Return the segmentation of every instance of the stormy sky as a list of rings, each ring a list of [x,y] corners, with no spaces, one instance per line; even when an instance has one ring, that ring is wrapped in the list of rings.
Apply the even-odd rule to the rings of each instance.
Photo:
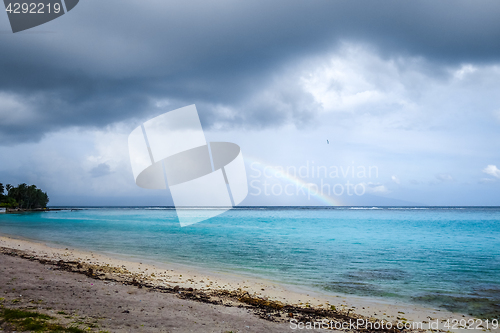
[[[82,0],[70,13],[36,28],[12,34],[6,13],[0,15],[0,183],[34,183],[49,193],[50,205],[170,205],[169,192],[138,189],[133,180],[127,149],[127,135],[141,123],[157,115],[187,105],[196,104],[207,139],[234,142],[241,146],[251,187],[246,205],[325,205],[329,198],[297,192],[292,195],[265,194],[265,185],[303,182],[315,185],[360,184],[366,189],[363,195],[330,195],[330,202],[349,205],[500,205],[500,3],[496,1],[344,1],[336,0],[238,1]],[[309,170],[292,181],[280,174],[280,170],[297,171],[301,168]],[[326,178],[311,174],[321,165],[330,170]],[[371,166],[379,172],[367,176],[357,172]]]

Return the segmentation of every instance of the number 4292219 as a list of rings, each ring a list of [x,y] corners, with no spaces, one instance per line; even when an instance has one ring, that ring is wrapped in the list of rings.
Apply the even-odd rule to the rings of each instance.
[[[11,14],[21,14],[21,13],[25,14],[27,13],[32,14],[36,14],[53,13],[58,14],[61,10],[61,5],[58,3],[53,4],[35,3],[9,3],[6,9],[7,12]]]

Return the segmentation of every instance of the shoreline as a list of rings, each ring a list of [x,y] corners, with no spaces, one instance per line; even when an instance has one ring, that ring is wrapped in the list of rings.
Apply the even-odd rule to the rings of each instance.
[[[443,326],[447,320],[475,319],[463,314],[452,313],[442,309],[436,309],[390,300],[351,296],[331,296],[280,284],[267,280],[247,277],[234,274],[217,272],[178,264],[145,262],[136,262],[122,256],[118,258],[99,253],[45,245],[34,241],[4,236],[0,236],[0,253],[39,262],[61,270],[83,274],[92,279],[107,281],[158,292],[174,294],[180,298],[208,304],[222,305],[226,307],[244,307],[250,309],[253,314],[263,319],[279,323],[289,323],[292,319],[308,321],[335,320],[368,320],[374,322],[409,323],[414,322],[428,324],[433,320],[439,321],[439,330],[448,331]]]
[[[77,208],[39,208],[31,209],[11,208],[6,208],[4,212],[3,213],[7,214],[26,213],[41,212],[62,211],[76,211],[81,210],[83,209]]]

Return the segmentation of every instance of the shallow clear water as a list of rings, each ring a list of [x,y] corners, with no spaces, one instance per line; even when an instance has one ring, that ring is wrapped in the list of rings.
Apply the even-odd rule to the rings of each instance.
[[[446,208],[414,209],[406,208],[360,209],[336,208],[267,208],[235,209],[207,221],[184,228],[180,227],[174,209],[110,208],[52,212],[0,215],[0,233],[15,235],[85,249],[123,254],[156,261],[168,261],[262,277],[328,292],[394,298],[446,308],[450,310],[491,318],[500,316],[500,208]]]

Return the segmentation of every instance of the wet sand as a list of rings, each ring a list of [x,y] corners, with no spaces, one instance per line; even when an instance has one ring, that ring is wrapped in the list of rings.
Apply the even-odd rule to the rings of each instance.
[[[389,332],[410,331],[407,327],[416,321],[425,330],[436,329],[430,324],[437,323],[441,332],[449,331],[443,326],[447,320],[473,319],[463,315],[436,309],[378,299],[324,295],[290,286],[279,285],[271,281],[197,269],[180,265],[137,262],[74,249],[53,247],[31,241],[0,236],[0,296],[2,305],[7,308],[31,309],[54,316],[64,325],[75,325],[91,331],[132,332],[291,332],[298,331],[300,323],[304,325],[323,322],[338,323],[358,322],[362,325],[347,326],[349,331],[381,331]],[[370,329],[374,323],[378,323],[382,329]]]

